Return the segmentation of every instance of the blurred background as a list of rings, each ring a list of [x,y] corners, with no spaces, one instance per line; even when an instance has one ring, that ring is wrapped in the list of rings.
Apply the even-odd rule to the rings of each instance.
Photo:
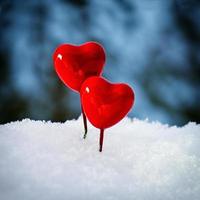
[[[126,82],[134,88],[136,95],[135,105],[129,114],[130,117],[137,117],[141,119],[158,120],[164,123],[183,125],[190,121],[200,122],[200,0],[56,0],[0,0],[0,123],[4,123],[25,118],[39,119],[55,121],[64,121],[68,119],[77,118],[80,114],[79,95],[69,90],[58,78],[53,68],[52,55],[55,49],[59,44],[66,43],[81,44],[89,40],[100,42],[106,50],[107,60],[103,75],[113,82]]]

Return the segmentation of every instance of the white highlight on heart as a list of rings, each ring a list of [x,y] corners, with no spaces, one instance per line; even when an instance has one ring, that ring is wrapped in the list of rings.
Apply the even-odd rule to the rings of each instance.
[[[61,60],[62,60],[62,55],[60,54],[59,53],[57,57]]]
[[[88,87],[86,87],[86,92],[89,93],[90,91]]]

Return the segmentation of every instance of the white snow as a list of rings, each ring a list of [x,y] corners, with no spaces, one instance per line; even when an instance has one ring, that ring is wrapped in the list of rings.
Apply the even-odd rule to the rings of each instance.
[[[98,148],[99,130],[90,125],[87,140],[82,140],[83,132],[82,119],[67,121],[64,123],[55,123],[40,121],[26,120],[14,122],[0,126],[0,200],[69,200],[73,199],[98,200],[187,200],[198,200],[200,196],[200,125],[193,123],[189,123],[183,127],[171,127],[155,122],[142,121],[135,119],[133,120],[126,118],[120,123],[105,131],[104,146],[102,153],[98,152]]]

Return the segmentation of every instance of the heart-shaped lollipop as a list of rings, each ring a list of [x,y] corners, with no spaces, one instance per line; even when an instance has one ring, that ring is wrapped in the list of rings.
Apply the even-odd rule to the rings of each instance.
[[[87,42],[87,43],[77,46],[69,44],[63,44],[58,47],[55,51],[53,55],[53,57],[55,69],[59,77],[63,82],[64,84],[73,90],[77,92],[80,92],[81,86],[84,81],[88,78],[92,76],[100,76],[102,72],[104,64],[105,64],[105,53],[103,47],[99,44],[95,42]],[[82,109],[85,131],[84,139],[86,137],[87,131],[87,121],[85,115],[85,114]]]
[[[122,83],[116,84],[111,83],[105,79],[100,77],[89,77],[83,84],[80,91],[83,108],[84,111],[91,124],[100,129],[100,146],[99,150],[101,153],[103,144],[104,129],[108,128],[114,125],[124,118],[131,108],[134,102],[134,93],[130,86]]]
[[[53,53],[53,58],[56,72],[65,85],[74,90],[78,92],[80,92],[81,86],[84,81],[88,78],[92,76],[100,76],[102,72],[104,64],[105,64],[105,53],[103,47],[99,44],[95,42],[87,42],[87,43],[77,46],[69,44],[65,44],[61,45],[56,49],[54,55]]]

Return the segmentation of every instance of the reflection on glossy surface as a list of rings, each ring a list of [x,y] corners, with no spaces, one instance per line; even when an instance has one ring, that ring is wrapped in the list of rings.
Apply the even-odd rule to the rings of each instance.
[[[81,88],[81,99],[84,111],[90,122],[96,127],[100,129],[104,129],[112,126],[118,122],[128,113],[132,106],[134,102],[134,93],[132,89],[126,84],[113,84],[109,82],[105,79],[100,77],[91,77],[84,82]]]
[[[105,60],[105,53],[103,47],[99,44],[95,42],[88,42],[84,44],[79,46],[75,46],[70,44],[64,44],[59,46],[56,50],[53,56],[54,64],[57,73],[60,78],[64,83],[66,85],[72,89],[79,92],[82,84],[88,77],[93,76],[98,76],[101,74]]]

